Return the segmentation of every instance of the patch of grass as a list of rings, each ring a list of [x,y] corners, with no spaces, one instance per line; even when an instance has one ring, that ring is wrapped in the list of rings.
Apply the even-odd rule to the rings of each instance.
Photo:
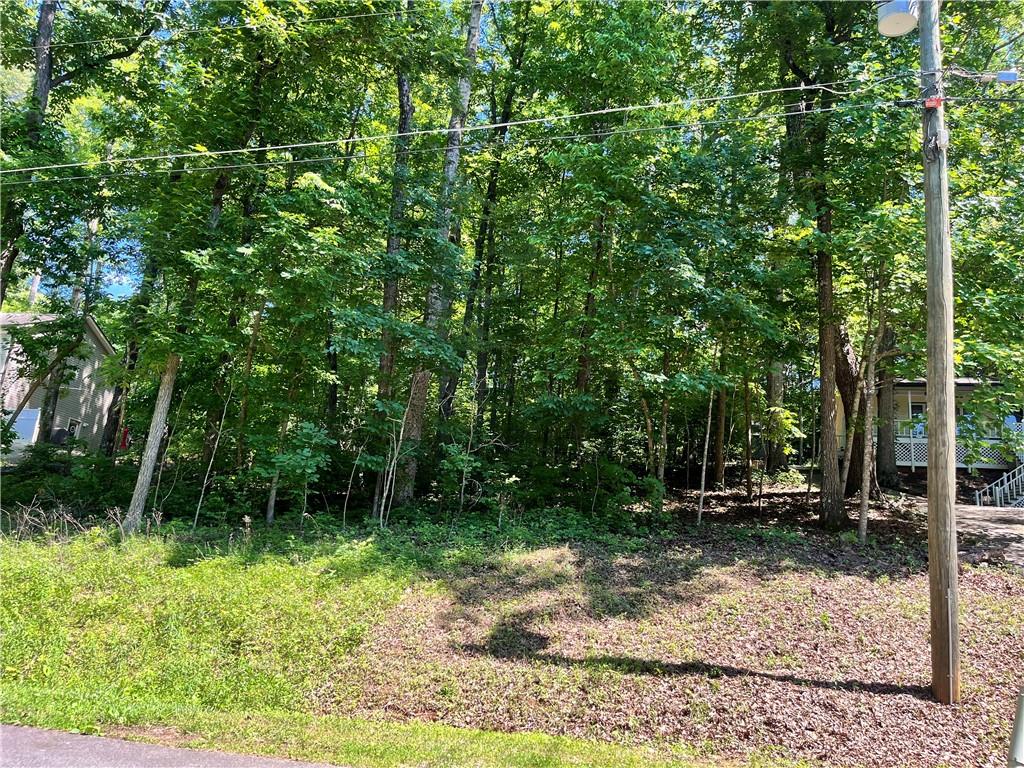
[[[1014,596],[980,595],[974,602],[975,620],[995,628],[996,633],[1008,636],[1018,635],[1024,628],[1024,613],[1020,609],[1020,604]]]
[[[365,768],[418,765],[436,768],[559,768],[573,766],[632,768],[698,768],[712,764],[679,750],[632,747],[532,733],[505,734],[416,722],[403,724],[354,718],[271,711],[253,713],[227,712],[164,704],[152,699],[127,700],[111,692],[80,694],[67,689],[45,689],[5,683],[0,713],[5,722],[90,733],[100,733],[141,741],[172,742],[175,746],[277,756]],[[778,761],[763,762],[759,757],[753,765],[780,768],[798,764]]]
[[[30,541],[0,540],[0,578],[5,586],[0,608],[0,644],[6,677],[27,685],[110,692],[132,699],[158,695],[164,700],[217,709],[300,708],[318,681],[327,680],[334,665],[360,643],[365,632],[397,601],[414,576],[414,569],[391,557],[385,561],[373,541],[335,541],[329,553],[314,552],[307,559],[248,546],[197,547],[154,537],[138,537],[117,545],[103,532],[96,531],[61,544],[48,545]]]
[[[805,577],[814,565],[814,551],[801,530],[767,534],[757,526],[711,525],[693,534],[697,543],[601,532],[586,540],[538,523],[497,531],[469,520],[465,525],[409,523],[384,531],[341,528],[315,518],[304,531],[214,528],[197,531],[171,525],[120,544],[109,530],[96,529],[63,541],[21,541],[0,536],[0,650],[4,666],[0,720],[194,746],[367,766],[747,765],[715,757],[750,746],[741,740],[721,741],[705,752],[664,744],[664,738],[701,739],[704,733],[652,729],[641,711],[615,722],[613,730],[582,726],[571,733],[657,744],[643,749],[534,734],[485,733],[436,724],[360,719],[352,714],[420,712],[440,718],[484,701],[474,686],[507,694],[505,718],[468,720],[484,727],[539,728],[560,734],[574,707],[613,713],[622,706],[616,690],[626,676],[642,701],[663,671],[658,658],[702,660],[692,645],[708,622],[720,633],[757,615],[747,580],[762,566],[770,577],[761,583],[765,599],[796,597],[802,606],[816,604]],[[502,619],[507,635],[490,631],[491,648],[478,658],[464,652],[460,667],[430,644],[377,676],[387,695],[405,696],[415,706],[393,707],[362,681],[377,668],[368,663],[398,612],[422,593],[442,595],[464,613],[466,622]],[[712,667],[700,673],[706,684],[686,708],[690,722],[710,719],[714,701],[729,684],[728,671]],[[586,662],[570,647],[561,666],[556,642],[570,621],[583,629]],[[794,551],[800,577],[774,573],[780,555]],[[841,621],[818,608],[806,614],[819,630]],[[780,649],[766,665],[788,670],[798,664]],[[757,765],[793,765],[768,754],[750,758]],[[530,716],[536,711],[550,712],[565,703],[565,710],[544,723]],[[723,541],[724,559],[703,558]],[[487,624],[462,630],[468,642]],[[656,613],[660,599],[679,612]],[[651,648],[630,646],[648,634]],[[517,673],[527,674],[532,682],[515,683]],[[404,642],[419,643],[416,630]],[[731,540],[748,543],[737,552]]]

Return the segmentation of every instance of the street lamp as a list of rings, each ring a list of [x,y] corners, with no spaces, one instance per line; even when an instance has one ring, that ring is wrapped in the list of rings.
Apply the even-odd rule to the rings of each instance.
[[[878,32],[887,37],[899,37],[907,34],[917,27],[919,13],[916,0],[889,0],[878,3]]]
[[[939,0],[890,0],[878,3],[878,29],[885,36],[907,35],[920,21],[921,83],[924,100],[923,139],[926,234],[927,310],[928,533],[932,678],[932,691],[942,703],[957,703],[960,698],[959,624],[955,496],[956,455],[953,344],[953,278],[949,214],[947,152],[949,137],[944,120],[941,43],[939,23]]]

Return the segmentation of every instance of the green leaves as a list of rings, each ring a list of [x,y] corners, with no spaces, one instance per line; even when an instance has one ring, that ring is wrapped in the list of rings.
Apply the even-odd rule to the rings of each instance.
[[[650,461],[647,439],[656,434],[674,447],[702,432],[709,391],[762,379],[771,362],[802,382],[816,378],[815,252],[826,248],[834,261],[837,320],[862,339],[874,320],[873,287],[883,275],[889,323],[897,335],[896,369],[919,376],[924,343],[920,145],[917,110],[892,103],[917,96],[913,45],[878,39],[867,4],[571,2],[499,3],[487,9],[456,190],[439,196],[452,86],[462,55],[463,4],[424,3],[399,18],[397,3],[214,1],[172,4],[162,19],[153,3],[122,8],[82,0],[59,8],[55,59],[59,72],[119,50],[115,40],[159,20],[160,39],[58,86],[37,139],[27,129],[35,10],[15,3],[2,31],[3,167],[88,162],[89,167],[40,171],[14,194],[3,232],[20,246],[14,282],[41,271],[47,307],[64,313],[72,290],[97,262],[119,296],[99,299],[94,311],[139,358],[111,376],[136,388],[128,422],[141,434],[152,397],[154,362],[173,349],[184,355],[175,456],[202,466],[222,412],[226,426],[213,474],[280,473],[289,492],[316,482],[328,489],[346,485],[353,465],[354,496],[366,501],[403,422],[413,371],[430,370],[454,396],[440,411],[432,389],[416,454],[427,474],[485,482],[492,468],[507,460],[523,478],[536,467],[586,466],[595,476]],[[970,100],[993,92],[950,73],[950,118],[959,372],[1002,381],[1005,403],[1024,396],[1020,224],[1024,217],[1024,136],[1013,105]],[[990,12],[968,5],[951,12],[947,42],[960,67],[985,69],[1005,30],[1020,24],[1020,7],[1000,2]],[[406,164],[396,162],[396,67],[407,73],[414,112]],[[433,284],[443,293],[434,331],[423,328],[424,307]],[[780,440],[798,434],[785,407],[765,427]],[[391,226],[395,169],[402,168],[403,218]],[[122,162],[123,158],[204,153],[168,161]],[[452,237],[437,233],[451,206]],[[842,81],[823,93],[811,81]],[[397,295],[383,308],[385,281]]]

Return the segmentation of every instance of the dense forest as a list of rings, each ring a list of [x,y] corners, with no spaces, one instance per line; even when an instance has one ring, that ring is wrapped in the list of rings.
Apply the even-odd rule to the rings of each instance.
[[[115,393],[105,419],[102,455],[71,457],[65,446],[37,445],[31,460],[51,473],[52,494],[94,510],[119,509],[128,531],[152,516],[209,522],[327,514],[388,522],[391,514],[487,514],[497,521],[532,509],[596,519],[658,521],[672,488],[744,484],[750,496],[763,478],[809,463],[821,471],[821,521],[844,525],[844,495],[893,482],[891,414],[874,413],[875,392],[924,373],[924,232],[917,41],[877,34],[872,3],[696,0],[362,0],[2,0],[2,309],[54,314],[58,321],[11,332],[19,341],[18,376],[45,393],[42,434],[50,434],[53,402],[81,363],[85,316],[94,317],[117,349],[102,368]],[[1005,2],[946,2],[943,13],[956,291],[957,374],[982,381],[967,406],[978,422],[1024,403],[1024,94],[988,74],[1013,67],[1024,45],[1024,4]],[[858,427],[838,446],[836,410]],[[4,413],[4,444],[12,442],[17,404]],[[27,503],[42,487],[34,475],[22,489]],[[870,435],[878,418],[878,468]]]

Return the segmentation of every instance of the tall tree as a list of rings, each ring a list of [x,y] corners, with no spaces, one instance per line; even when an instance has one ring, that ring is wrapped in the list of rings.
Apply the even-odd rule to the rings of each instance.
[[[442,343],[446,342],[445,324],[450,306],[451,296],[447,287],[451,248],[449,241],[451,235],[457,175],[462,144],[462,135],[468,112],[480,33],[482,0],[470,0],[465,47],[462,64],[454,89],[452,110],[448,125],[441,187],[437,200],[437,211],[431,251],[435,261],[426,299],[423,326]],[[413,373],[408,404],[404,418],[404,437],[409,446],[408,455],[400,462],[395,494],[397,503],[405,503],[411,500],[414,494],[427,401],[433,368],[428,363],[420,363]]]

